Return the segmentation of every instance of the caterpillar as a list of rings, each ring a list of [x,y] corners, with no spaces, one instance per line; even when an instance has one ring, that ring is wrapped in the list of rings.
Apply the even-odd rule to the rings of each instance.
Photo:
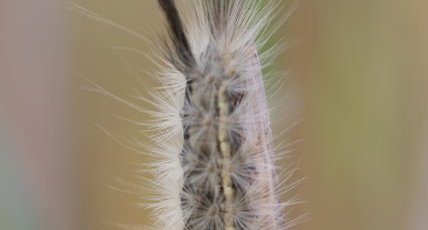
[[[164,69],[160,77],[163,87],[153,99],[158,111],[151,113],[154,117],[151,125],[158,133],[152,137],[154,145],[152,153],[159,160],[152,164],[155,176],[154,186],[157,192],[152,205],[155,217],[155,229],[204,230],[278,230],[288,228],[283,213],[284,203],[280,203],[279,190],[279,181],[275,166],[275,160],[270,119],[262,73],[266,55],[259,51],[265,45],[269,37],[269,29],[277,2],[271,1],[267,3],[257,0],[157,0],[164,13],[168,26],[168,32],[158,43],[164,64]]]

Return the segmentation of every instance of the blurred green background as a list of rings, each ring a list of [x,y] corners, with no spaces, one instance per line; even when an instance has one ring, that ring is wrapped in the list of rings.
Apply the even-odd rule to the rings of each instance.
[[[299,161],[299,170],[292,179],[308,178],[291,193],[307,202],[294,206],[288,217],[293,218],[310,213],[309,220],[293,228],[300,230],[314,229],[319,230],[424,230],[428,228],[428,181],[428,124],[427,120],[428,92],[428,2],[421,0],[302,0],[285,2],[278,17],[285,17],[292,5],[299,7],[274,37],[290,39],[292,45],[274,61],[276,71],[292,71],[280,95],[292,95],[289,100],[274,99],[273,103],[289,109],[276,114],[275,133],[279,134],[293,123],[287,113],[296,114],[305,121],[295,127],[283,140],[289,143],[304,137],[304,142],[298,144],[290,155],[290,161]],[[128,225],[150,224],[149,211],[140,206],[147,198],[139,189],[146,187],[149,175],[138,171],[149,159],[121,145],[122,141],[147,143],[147,132],[127,120],[148,121],[144,115],[109,97],[85,90],[75,92],[75,116],[78,121],[74,142],[78,143],[72,169],[76,172],[78,184],[73,192],[80,195],[72,202],[80,204],[75,219],[81,220],[80,229],[120,229]],[[101,86],[115,95],[145,108],[150,108],[149,104],[139,100],[137,96],[147,96],[158,84],[153,74],[158,70],[146,56],[156,56],[147,41],[107,24],[89,18],[75,10],[67,11],[69,21],[66,40],[72,44],[68,57],[74,71]],[[76,4],[135,31],[153,41],[165,25],[155,0],[73,0]],[[73,76],[79,86],[91,86],[86,80]],[[111,137],[100,126],[116,137]],[[3,219],[0,215],[0,230]],[[289,166],[285,163],[279,169]]]

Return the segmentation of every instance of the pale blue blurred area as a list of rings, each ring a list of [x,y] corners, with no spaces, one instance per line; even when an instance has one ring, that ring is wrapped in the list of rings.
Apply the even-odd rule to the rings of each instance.
[[[0,230],[35,230],[40,229],[35,226],[33,218],[35,214],[31,212],[30,204],[28,196],[29,191],[25,189],[24,181],[17,169],[17,163],[10,146],[8,137],[7,137],[5,128],[0,115]]]

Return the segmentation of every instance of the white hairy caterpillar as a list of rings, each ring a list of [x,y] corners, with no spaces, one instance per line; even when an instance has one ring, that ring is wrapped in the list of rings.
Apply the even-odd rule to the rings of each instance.
[[[157,195],[152,206],[155,211],[155,229],[202,230],[280,230],[289,227],[283,216],[283,205],[279,200],[279,184],[274,165],[275,155],[273,149],[270,122],[262,76],[263,64],[259,57],[266,55],[258,53],[267,40],[265,33],[269,25],[275,4],[270,3],[264,4],[257,0],[188,0],[184,1],[158,0],[168,20],[170,30],[169,35],[161,47],[166,65],[161,80],[164,86],[162,91],[154,98],[159,111],[153,113],[152,127],[160,132],[152,138],[155,144],[152,153],[160,160],[152,165],[156,176],[154,185]]]
[[[277,45],[261,53],[261,47],[266,45],[270,35],[280,23],[272,23],[274,8],[279,5],[279,1],[240,0],[158,0],[164,11],[169,25],[169,35],[154,43],[162,53],[161,62],[157,63],[162,69],[159,79],[163,86],[146,101],[158,109],[148,112],[154,118],[149,124],[149,131],[154,131],[150,147],[145,146],[154,162],[149,165],[155,178],[151,183],[152,201],[148,206],[153,210],[154,223],[150,229],[163,230],[280,230],[288,229],[301,221],[303,217],[287,221],[282,210],[296,201],[280,202],[280,195],[295,186],[298,182],[284,185],[275,171],[275,162],[279,157],[273,146],[269,115],[262,75],[262,69],[268,65]],[[82,7],[72,4],[74,8],[91,18],[147,41],[146,37]],[[118,97],[91,82],[95,87],[95,91],[109,96],[141,112],[147,110]],[[126,229],[142,229],[120,224],[116,226]],[[141,188],[137,184],[138,196],[148,196],[141,193]],[[127,141],[117,140],[122,144]]]

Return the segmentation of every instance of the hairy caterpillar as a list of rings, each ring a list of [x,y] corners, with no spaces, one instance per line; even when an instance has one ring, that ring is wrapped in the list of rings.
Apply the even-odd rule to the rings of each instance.
[[[259,49],[266,41],[265,33],[269,25],[275,3],[263,3],[257,0],[189,0],[185,1],[157,0],[166,15],[169,26],[169,34],[160,46],[166,65],[161,81],[165,87],[155,98],[158,111],[153,114],[155,118],[151,125],[160,132],[152,138],[157,146],[152,152],[160,160],[153,165],[156,176],[154,184],[157,194],[153,206],[156,218],[155,228],[169,230],[173,229],[204,230],[275,230],[284,229],[288,226],[283,216],[282,210],[284,205],[279,201],[278,180],[274,164],[275,155],[273,151],[270,122],[262,76],[262,63]]]

